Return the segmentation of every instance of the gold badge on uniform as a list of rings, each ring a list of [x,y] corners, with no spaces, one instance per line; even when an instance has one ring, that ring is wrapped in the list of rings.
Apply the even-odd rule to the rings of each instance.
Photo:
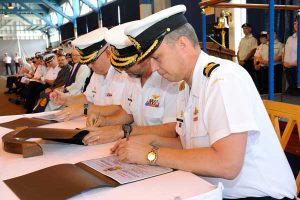
[[[179,91],[183,91],[185,88],[185,81],[183,81],[180,83],[179,90]]]
[[[197,107],[195,107],[193,114],[193,121],[198,121],[198,115],[199,111]]]

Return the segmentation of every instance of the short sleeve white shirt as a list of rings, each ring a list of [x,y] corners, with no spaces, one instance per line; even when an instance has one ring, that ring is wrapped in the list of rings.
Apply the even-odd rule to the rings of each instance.
[[[220,178],[213,178],[203,177],[214,185],[221,181],[224,185],[223,198],[233,198],[256,197],[269,196],[280,199],[284,197],[294,198],[296,191],[295,180],[291,170],[261,99],[251,78],[247,72],[236,64],[230,61],[214,57],[201,52],[195,67],[191,91],[188,99],[186,99],[188,91],[183,89],[181,92],[182,99],[180,108],[176,130],[180,136],[183,147],[187,148],[210,147],[217,141],[231,134],[243,132],[248,132],[246,151],[243,166],[239,175],[233,180],[227,180]],[[214,70],[209,78],[203,76],[203,70],[206,64],[213,62],[221,65]]]
[[[90,82],[84,94],[85,94],[86,97],[88,101],[93,103],[96,105],[120,105],[122,97],[123,91],[125,87],[127,79],[127,74],[118,72],[112,67],[111,66],[106,76],[100,75],[94,73],[91,78]]]
[[[255,37],[254,38],[252,34],[250,34],[241,39],[240,43],[239,44],[238,51],[240,60],[244,60],[248,54],[251,50],[256,48],[257,46],[257,41]]]
[[[54,80],[56,79],[58,74],[61,69],[59,66],[57,66],[53,68],[52,67],[48,67],[48,69],[46,73],[42,78],[42,81],[49,80]]]
[[[6,64],[10,64],[12,60],[13,59],[9,56],[5,56],[3,60]]]
[[[261,57],[265,60],[268,61],[269,57],[268,53],[269,49],[269,45],[268,43],[266,44],[261,44],[258,46],[254,56],[257,57]],[[274,40],[274,56],[281,56],[283,48],[283,44],[277,40]],[[275,65],[282,63],[280,62],[274,62]]]
[[[38,80],[43,76],[46,74],[47,70],[46,66],[42,65],[38,65],[36,70],[34,74],[34,77],[33,78]]]
[[[176,102],[178,91],[178,84],[169,82],[157,73],[157,72],[153,72],[142,88],[140,78],[129,78],[123,98],[122,103],[122,108],[129,114],[133,115],[134,121],[135,124],[140,126],[147,125],[156,125],[165,123],[176,122]]]
[[[289,37],[287,41],[285,46],[284,61],[287,62],[291,63],[297,60],[297,33],[294,33],[293,35]]]

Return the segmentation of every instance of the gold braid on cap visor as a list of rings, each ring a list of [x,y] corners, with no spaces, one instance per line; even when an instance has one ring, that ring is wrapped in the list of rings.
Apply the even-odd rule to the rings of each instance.
[[[129,35],[127,35],[131,42],[133,42],[134,45],[140,53],[139,57],[137,58],[137,62],[139,62],[141,61],[151,53],[159,47],[161,43],[164,38],[165,35],[171,32],[171,30],[170,28],[166,28],[166,30],[161,33],[153,42],[147,49],[143,54],[143,52],[141,48],[141,45],[136,39]]]
[[[110,61],[113,66],[119,68],[125,68],[130,67],[127,65],[133,64],[137,61],[138,55],[139,54],[134,54],[133,56],[125,57],[119,57],[115,54],[112,52],[110,57]]]
[[[94,60],[99,57],[100,53],[100,51],[96,51],[91,54],[86,56],[84,56],[80,55],[80,63],[84,64],[88,63],[93,60]]]

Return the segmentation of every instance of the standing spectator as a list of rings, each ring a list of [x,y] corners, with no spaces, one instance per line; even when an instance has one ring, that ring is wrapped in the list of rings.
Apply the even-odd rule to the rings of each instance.
[[[242,38],[239,44],[238,51],[237,55],[239,64],[245,68],[248,72],[254,81],[255,81],[255,72],[253,64],[253,58],[257,45],[257,41],[255,37],[254,38],[251,32],[251,25],[247,23],[244,23],[242,26],[243,31],[245,35],[246,36]]]
[[[297,87],[297,38],[298,22],[297,18],[295,18],[293,26],[294,30],[294,34],[288,38],[288,39],[285,46],[283,57],[283,63],[286,74],[286,78],[289,86],[286,92],[290,94],[295,94],[300,93],[298,88]]]
[[[10,73],[13,74],[12,70],[11,61],[12,63],[12,59],[6,52],[5,54],[5,58],[4,56],[3,62],[5,63],[6,69],[6,75],[9,75],[9,73],[8,69],[10,69]]]
[[[254,65],[255,69],[257,72],[257,87],[261,95],[262,94],[266,94],[268,91],[268,51],[269,47],[268,42],[268,34],[266,31],[262,31],[260,34],[260,38],[259,39],[261,44],[258,46],[254,55]]]
[[[20,67],[19,59],[21,58],[17,52],[16,55],[14,58],[15,68],[15,72],[17,73],[18,72],[18,68]]]

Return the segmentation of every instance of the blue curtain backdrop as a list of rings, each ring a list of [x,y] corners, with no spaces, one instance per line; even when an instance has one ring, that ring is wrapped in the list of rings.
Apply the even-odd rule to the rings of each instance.
[[[118,5],[120,8],[120,17],[121,23],[123,23],[131,21],[140,19],[140,17],[139,0],[118,0],[108,3],[102,7],[101,8],[101,12],[103,24],[104,27],[108,27],[109,28],[118,25]]]
[[[275,26],[274,28],[276,32],[277,30],[279,40],[285,43],[287,39],[293,32],[292,33],[293,25],[293,21],[296,15],[296,11],[282,10],[275,10]],[[269,27],[269,21],[268,10],[254,9],[247,9],[247,22],[251,24],[252,26],[252,30],[254,37],[258,37],[259,33],[264,30],[268,31]],[[275,4],[282,5],[300,5],[300,0],[275,0]],[[262,4],[267,4],[270,2],[267,0],[247,0],[247,3]]]
[[[67,22],[69,23],[66,23],[60,26],[61,41],[65,41],[70,39],[74,39],[75,35],[74,34],[74,24],[71,22]]]

